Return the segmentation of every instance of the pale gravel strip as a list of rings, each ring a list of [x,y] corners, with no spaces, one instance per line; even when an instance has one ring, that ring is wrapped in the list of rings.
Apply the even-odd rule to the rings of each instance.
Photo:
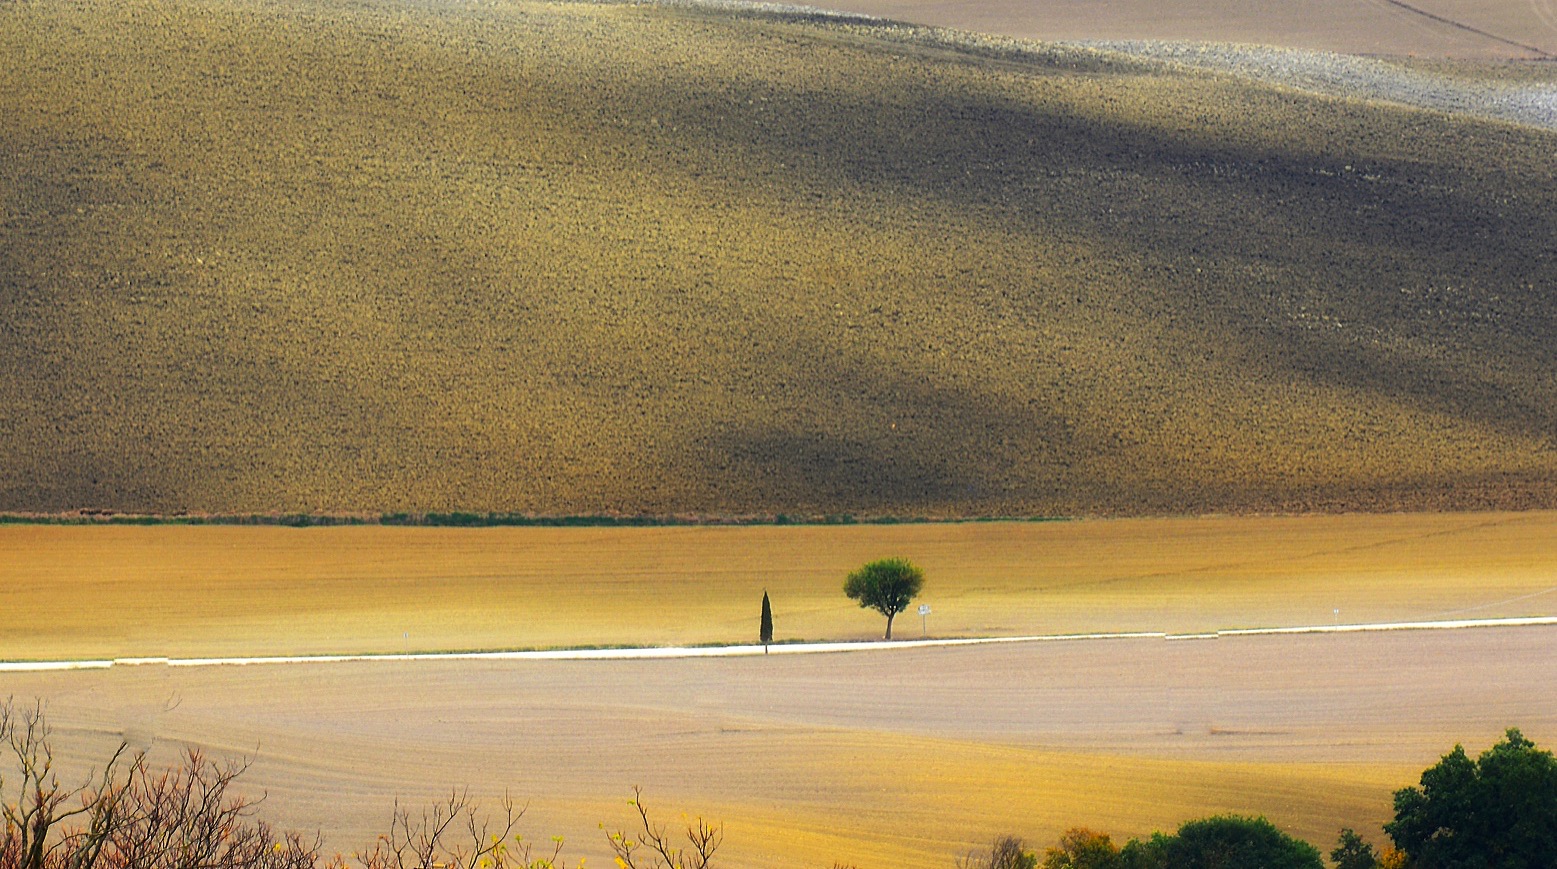
[[[1250,44],[1144,40],[1024,40],[945,28],[916,25],[862,14],[827,10],[805,5],[734,0],[656,0],[660,5],[708,8],[743,14],[806,20],[823,26],[858,28],[887,39],[1042,61],[1081,56],[1129,58],[1135,61],[1197,69],[1328,96],[1379,101],[1557,131],[1557,82],[1499,82],[1442,74],[1379,58],[1316,50]]]
[[[0,673],[17,672],[34,672],[72,670],[106,669],[114,665],[114,660],[103,660],[60,661],[52,662],[0,662]]]
[[[1472,619],[1319,626],[1218,630],[1218,636],[1345,633],[1376,631],[1461,629],[1483,627],[1507,627],[1552,625],[1557,624],[1557,617],[1524,617],[1520,618]]]
[[[474,652],[195,658],[166,658],[158,657],[46,662],[0,662],[0,673],[96,669],[123,666],[157,665],[175,667],[244,666],[248,665],[371,662],[566,660],[629,660],[753,656],[767,654],[811,654],[978,645],[1095,640],[1155,639],[1174,641],[1262,635],[1317,634],[1539,626],[1557,625],[1557,616],[1526,617],[1227,629],[1204,633],[1124,632],[868,642],[800,643],[773,646],[751,645],[696,647],[655,647]]]
[[[1322,95],[1387,102],[1427,110],[1501,121],[1550,130],[1557,129],[1557,82],[1498,82],[1438,73],[1383,59],[1312,50],[1255,45],[1161,41],[1067,41],[1055,45],[1085,48],[1219,73]]]

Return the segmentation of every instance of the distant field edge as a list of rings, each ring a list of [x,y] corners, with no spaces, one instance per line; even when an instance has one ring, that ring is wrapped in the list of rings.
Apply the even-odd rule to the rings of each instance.
[[[144,513],[97,509],[84,509],[52,513],[38,512],[0,512],[0,525],[69,526],[256,526],[310,528],[368,526],[449,528],[518,527],[562,528],[701,527],[736,527],[934,525],[994,523],[1050,523],[1123,518],[1202,518],[1218,516],[1245,516],[1370,515],[1420,513],[1455,514],[1500,513],[1536,513],[1551,509],[1543,505],[1508,508],[1473,505],[1432,509],[1374,509],[1321,506],[1302,509],[1230,509],[1205,511],[1034,515],[999,514],[977,515],[863,514],[848,512],[808,514],[788,513],[724,515],[716,514],[587,514],[567,515],[471,511],[355,513]]]
[[[990,522],[1063,522],[1078,518],[1070,516],[1013,516],[1001,515],[953,517],[906,515],[857,515],[852,513],[743,515],[735,516],[701,515],[604,514],[586,515],[545,515],[493,512],[449,512],[360,514],[296,513],[258,514],[158,514],[124,513],[107,510],[84,510],[59,513],[0,513],[0,525],[197,525],[311,527],[378,526],[397,527],[665,527],[688,526],[822,526],[847,525],[946,524]]]

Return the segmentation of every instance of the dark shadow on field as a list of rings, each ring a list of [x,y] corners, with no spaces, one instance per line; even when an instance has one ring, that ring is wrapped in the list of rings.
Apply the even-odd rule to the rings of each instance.
[[[711,502],[771,504],[777,509],[815,513],[842,512],[899,515],[919,510],[938,516],[958,505],[983,505],[983,509],[998,511],[1001,504],[1053,504],[1078,487],[1095,494],[1100,482],[1091,467],[1109,451],[1105,445],[1092,442],[1049,408],[1033,405],[1016,409],[983,396],[910,381],[899,372],[842,369],[802,388],[832,405],[826,418],[800,417],[780,411],[711,433],[693,442],[683,461],[704,469],[711,490],[703,497]]]
[[[799,197],[853,196],[932,221],[945,209],[1047,237],[1101,242],[1111,264],[1134,276],[1129,299],[1107,299],[1201,336],[1221,336],[1264,366],[1463,419],[1511,435],[1543,438],[1557,432],[1557,224],[1549,133],[1332,100],[1185,75],[1186,103],[1150,124],[1129,113],[1096,109],[1144,85],[1130,73],[1091,73],[1094,112],[1086,115],[1043,97],[1060,66],[1023,69],[999,86],[970,83],[956,74],[962,59],[897,57],[897,46],[860,39],[861,77],[848,85],[756,76],[663,80],[627,90],[616,111],[653,113],[676,138],[644,140],[645,157],[673,172],[724,172],[731,188],[763,189],[765,179],[745,168],[783,166]],[[808,32],[799,26],[769,25],[789,36]],[[709,166],[710,154],[736,155]],[[1077,286],[1083,301],[1095,288]],[[1290,149],[1260,142],[1291,141]]]
[[[62,115],[60,134],[0,128],[0,180],[20,204],[0,225],[0,371],[15,407],[0,409],[0,446],[29,473],[0,479],[0,504],[169,508],[275,503],[277,482],[301,481],[296,508],[348,506],[566,511],[834,511],[1193,510],[1369,495],[1291,491],[1287,478],[1213,484],[1125,437],[1162,422],[1113,395],[1068,405],[1065,393],[1178,371],[1106,370],[1084,353],[1024,354],[1010,342],[1067,341],[1066,330],[1162,324],[1168,354],[1227,353],[1232,400],[1246,400],[1253,380],[1326,384],[1486,426],[1501,433],[1547,439],[1557,427],[1557,191],[1550,169],[1553,135],[1254,88],[1206,75],[1166,76],[1097,56],[992,55],[895,43],[827,23],[743,19],[627,6],[621,20],[695,29],[648,36],[705,41],[695,59],[604,19],[585,37],[560,17],[544,39],[512,26],[504,10],[393,23],[371,9],[334,19],[318,56],[282,37],[252,58],[278,62],[292,87],[183,69],[203,84],[168,98],[195,117],[239,119],[210,128],[169,113],[168,156],[107,134],[117,103]],[[850,257],[883,237],[857,273],[812,281],[805,269]],[[966,352],[935,367],[901,337],[922,335]],[[937,264],[905,246],[945,239],[946,258],[989,256],[1001,262]],[[846,335],[843,316],[886,302],[912,316],[880,316]],[[814,227],[817,251],[779,250]],[[762,239],[763,219],[791,221],[793,231]],[[178,50],[153,52],[175,72]]]
[[[1090,387],[1080,381],[1049,395],[1001,391],[979,381],[949,382],[914,364],[887,367],[844,354],[821,366],[795,363],[817,356],[818,344],[775,345],[768,356],[787,365],[779,374],[807,399],[797,403],[773,403],[763,414],[722,421],[667,456],[672,467],[697,468],[707,488],[694,498],[716,512],[739,512],[755,503],[771,511],[818,515],[843,512],[864,515],[1064,515],[1215,510],[1221,507],[1309,501],[1283,489],[1197,478],[1190,468],[1174,468],[1176,460],[1077,412]]]
[[[772,503],[793,510],[894,512],[939,505],[963,499],[975,484],[966,479],[965,468],[955,467],[955,460],[938,461],[901,448],[883,450],[881,444],[837,436],[825,430],[795,431],[777,428],[730,431],[707,439],[704,449],[720,456],[716,463],[727,468],[718,497],[729,497],[728,487],[750,490],[751,503]]]

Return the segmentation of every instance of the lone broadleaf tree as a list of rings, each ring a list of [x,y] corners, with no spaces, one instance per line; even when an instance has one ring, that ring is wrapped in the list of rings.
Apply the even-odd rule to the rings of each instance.
[[[765,647],[771,643],[773,635],[773,621],[769,597],[765,589],[762,601],[759,632],[761,642]]]
[[[1383,828],[1414,866],[1435,867],[1497,866],[1501,869],[1525,869],[1550,866],[1557,851],[1557,756],[1538,748],[1515,727],[1506,731],[1505,739],[1472,760],[1460,745],[1421,774],[1420,785],[1394,792],[1395,819]]]
[[[849,574],[844,585],[844,594],[858,602],[861,608],[873,608],[887,617],[885,639],[891,639],[893,619],[908,606],[911,600],[919,594],[924,578],[922,570],[903,558],[888,558],[871,562]]]

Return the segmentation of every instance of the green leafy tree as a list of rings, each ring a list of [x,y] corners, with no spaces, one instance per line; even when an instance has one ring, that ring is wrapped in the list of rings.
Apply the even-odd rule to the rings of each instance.
[[[771,607],[768,593],[764,590],[761,607],[759,634],[760,641],[765,647],[772,642],[773,634],[773,621]]]
[[[1557,850],[1557,760],[1550,751],[1540,750],[1517,729],[1510,728],[1503,739],[1472,762],[1460,744],[1422,774],[1419,787],[1407,787],[1394,793],[1395,820],[1385,825],[1384,830],[1415,865],[1427,869],[1459,869],[1463,867],[1497,867],[1501,869],[1529,869],[1552,866]]]
[[[1122,865],[1119,849],[1106,834],[1083,828],[1073,828],[1063,834],[1057,845],[1046,849],[1041,869],[1121,869]]]
[[[891,639],[893,619],[920,593],[924,578],[922,571],[904,558],[889,558],[873,561],[849,574],[844,585],[844,594],[858,602],[861,608],[873,608],[887,617],[885,639]]]
[[[1156,834],[1146,842],[1131,840],[1120,853],[1120,864],[1128,869],[1325,869],[1320,851],[1312,845],[1285,834],[1266,819],[1227,815],[1189,821],[1183,824],[1175,835]]]
[[[1330,853],[1330,858],[1335,864],[1336,869],[1374,869],[1378,864],[1378,858],[1372,846],[1364,840],[1352,828],[1343,828],[1340,832],[1337,845]]]
[[[1169,869],[1170,865],[1166,852],[1174,837],[1157,831],[1147,840],[1130,839],[1121,849],[1118,864],[1126,869]]]

